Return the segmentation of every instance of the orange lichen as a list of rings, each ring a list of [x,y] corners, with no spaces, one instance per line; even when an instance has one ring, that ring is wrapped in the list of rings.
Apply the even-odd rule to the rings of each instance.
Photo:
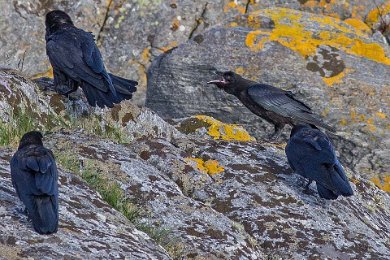
[[[305,26],[301,21],[303,13],[295,10],[280,8],[276,8],[258,11],[251,15],[263,15],[267,16],[273,20],[275,24],[275,28],[270,31],[257,30],[249,32],[245,40],[245,44],[253,51],[260,51],[263,47],[265,42],[275,41],[288,48],[300,54],[304,57],[315,55],[318,45],[327,45],[344,51],[349,54],[366,58],[383,64],[390,65],[390,59],[386,54],[384,48],[378,43],[371,42],[367,35],[360,30],[353,29],[342,22],[341,20],[329,17],[312,15],[310,20],[318,23],[321,31],[315,30],[311,31],[310,28],[305,28]]]
[[[368,25],[362,21],[362,20],[354,18],[350,18],[345,20],[344,21],[344,22],[352,26],[356,29],[362,31],[360,32],[364,33],[368,35],[371,34],[371,31],[370,27],[366,26]]]
[[[349,70],[347,69],[344,70],[344,71],[333,77],[328,77],[330,78],[324,77],[322,77],[323,81],[329,86],[331,86],[337,83],[340,83],[344,77],[345,77]]]
[[[50,66],[47,71],[35,74],[30,78],[35,79],[43,77],[47,77],[52,78],[54,77],[53,72],[53,68]]]
[[[381,178],[375,177],[371,178],[371,180],[376,186],[384,191],[389,192],[390,192],[390,175],[387,175]]]
[[[245,14],[246,8],[245,6],[242,6],[233,1],[229,2],[224,6],[224,9],[223,9],[225,13],[233,9],[233,10],[237,10],[239,13],[244,14]]]
[[[209,124],[208,131],[208,135],[214,138],[215,139],[220,139],[228,141],[241,141],[245,142],[250,141],[255,141],[255,138],[251,136],[250,135],[244,128],[235,124],[226,124],[219,121],[211,117],[203,115],[198,115],[194,117]]]
[[[235,73],[240,74],[238,75],[243,75],[244,73],[244,68],[242,67],[238,67],[235,69]]]
[[[204,161],[204,160],[200,158],[195,158],[189,157],[184,160],[188,163],[194,162],[197,169],[203,173],[211,175],[211,176],[222,172],[224,171],[224,167],[220,166],[218,161],[214,160],[208,160]]]
[[[178,43],[176,41],[172,41],[172,43],[171,41],[168,45],[158,48],[164,52],[166,52],[172,49],[173,48],[178,46]]]
[[[383,119],[385,119],[387,117],[385,113],[381,112],[376,112],[376,114],[375,114],[378,118]]]
[[[150,52],[150,48],[148,48],[150,47],[146,48],[142,51],[141,55],[141,59],[142,63],[148,63],[150,60],[151,55]]]
[[[384,16],[388,13],[390,12],[390,1],[388,1],[382,5],[375,8],[369,12],[366,19],[366,23],[371,27],[372,27],[378,22],[380,18]]]

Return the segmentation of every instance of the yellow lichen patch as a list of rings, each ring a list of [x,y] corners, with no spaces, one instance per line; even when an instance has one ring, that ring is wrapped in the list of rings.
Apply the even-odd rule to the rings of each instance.
[[[347,75],[350,70],[348,69],[344,69],[344,71],[335,76],[327,78],[326,77],[322,77],[323,81],[329,86],[333,86],[334,84],[341,83],[343,78]]]
[[[220,139],[228,141],[255,141],[255,138],[251,136],[250,135],[244,128],[235,124],[226,124],[211,117],[203,115],[198,115],[194,117],[209,124],[210,125],[208,129],[208,135],[209,135],[215,139]]]
[[[214,175],[220,173],[224,171],[224,167],[220,166],[217,160],[210,160],[204,161],[203,159],[199,158],[193,158],[189,157],[184,159],[186,160],[184,161],[191,163],[191,162],[195,162],[196,164],[196,168],[203,173],[211,175]]]
[[[240,74],[238,75],[243,75],[244,73],[244,68],[242,67],[238,67],[235,69],[235,73]]]
[[[373,25],[378,22],[381,16],[383,17],[384,16],[388,13],[390,12],[390,0],[387,1],[387,2],[382,5],[375,8],[369,12],[366,19],[366,23],[371,27],[375,26]]]
[[[258,16],[249,14],[247,18],[247,22],[250,27],[253,28],[260,28],[261,24],[260,17]]]
[[[230,25],[230,27],[237,27],[238,25],[238,23],[236,22],[231,22]]]
[[[374,120],[372,118],[368,118],[366,121],[366,126],[370,132],[372,132],[376,131],[376,126],[374,124]]]
[[[360,32],[364,33],[368,35],[371,34],[371,30],[362,20],[354,18],[350,18],[345,20],[344,21],[344,22],[352,26],[356,29],[362,31]]]
[[[150,61],[151,54],[150,53],[150,48],[146,48],[142,51],[141,55],[141,59],[143,63],[146,63]]]
[[[172,49],[173,48],[178,46],[178,43],[176,41],[172,41],[172,43],[171,41],[168,45],[158,48],[164,52],[166,52]]]
[[[54,77],[53,72],[53,70],[51,66],[50,66],[47,71],[40,73],[35,74],[30,78],[35,79],[43,77],[47,77],[52,78]]]
[[[263,47],[265,42],[274,41],[300,54],[304,57],[315,55],[318,45],[328,45],[343,51],[349,54],[366,58],[383,64],[390,65],[390,58],[386,56],[385,50],[380,44],[371,42],[366,34],[347,25],[340,20],[331,17],[323,16],[318,16],[311,14],[310,21],[315,22],[321,30],[318,30],[317,27],[311,28],[303,23],[301,19],[304,13],[294,10],[282,8],[276,8],[258,11],[251,14],[254,15],[266,15],[275,22],[275,28],[270,31],[257,30],[249,32],[245,40],[245,44],[253,51],[260,51]]]
[[[244,14],[245,14],[246,9],[245,6],[242,6],[238,4],[234,1],[230,1],[232,2],[228,2],[224,7],[224,9],[223,9],[225,13],[233,9],[233,10],[237,10],[239,13]]]
[[[379,188],[384,191],[389,192],[390,192],[390,175],[388,175],[381,178],[381,179],[377,177],[371,178],[371,181]]]
[[[347,120],[344,118],[340,120],[340,125],[345,126],[348,124]]]
[[[378,118],[383,119],[385,119],[387,117],[385,113],[381,112],[376,112],[376,114],[375,114]]]

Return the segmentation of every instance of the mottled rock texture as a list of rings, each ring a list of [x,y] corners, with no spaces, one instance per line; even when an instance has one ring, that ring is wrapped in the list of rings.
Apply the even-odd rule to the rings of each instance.
[[[9,161],[14,151],[10,149],[0,149],[0,250],[0,259],[20,259],[24,258],[45,259],[85,259],[98,258],[111,259],[115,258],[148,259],[171,259],[166,251],[158,245],[144,233],[138,230],[121,214],[114,210],[101,199],[100,195],[85,184],[79,176],[59,170],[59,215],[60,219],[58,233],[51,235],[40,235],[34,232],[31,223],[22,212],[24,207],[17,197],[11,182],[10,175]]]
[[[77,110],[85,101],[76,98],[69,100],[52,93],[39,91],[34,84],[13,72],[3,71],[0,75],[1,82],[7,82],[11,93],[21,95],[21,85],[33,96],[51,105],[56,116],[62,115],[65,122],[53,120],[56,126],[45,132],[45,145],[54,151],[60,168],[60,230],[55,236],[37,236],[24,216],[16,210],[21,206],[11,186],[8,161],[15,148],[0,148],[0,226],[0,257],[8,259],[30,256],[39,258],[70,257],[85,259],[87,254],[104,258],[122,258],[127,255],[130,259],[163,259],[168,258],[201,259],[236,259],[297,258],[386,259],[390,257],[389,242],[390,196],[346,167],[356,196],[330,202],[319,198],[313,185],[308,193],[304,191],[305,181],[298,175],[291,173],[284,154],[284,147],[262,141],[257,142],[240,126],[223,123],[207,116],[197,116],[174,122],[175,127],[167,123],[153,112],[124,103],[111,110]],[[139,216],[138,223],[167,231],[164,236],[166,252],[149,239],[147,235],[139,231],[119,213],[111,208],[89,187],[78,177],[87,167],[89,175],[116,184],[129,201],[133,202],[144,213]],[[28,98],[22,99],[20,103],[28,103]],[[3,121],[15,119],[2,117]],[[63,170],[71,167],[71,172]]]
[[[211,27],[224,22],[232,17],[254,11],[275,6],[323,14],[342,19],[349,19],[348,23],[358,27],[365,27],[369,29],[363,22],[367,16],[367,23],[374,29],[378,28],[379,14],[388,12],[388,1],[380,0],[375,1],[359,0],[346,1],[330,0],[263,0],[259,1],[233,0],[196,1],[182,0],[129,0],[67,1],[58,0],[42,1],[36,0],[30,1],[17,0],[13,1],[0,1],[0,29],[2,33],[0,37],[0,66],[23,69],[26,74],[33,77],[44,75],[52,76],[49,63],[45,53],[44,28],[44,15],[49,11],[57,8],[68,12],[77,26],[95,34],[99,46],[102,52],[108,71],[139,81],[139,89],[133,101],[139,104],[144,104],[146,85],[146,71],[154,57],[175,47]],[[381,9],[377,13],[376,3]]]
[[[331,135],[339,151],[343,162],[355,171],[385,187],[390,172],[390,130],[389,107],[390,93],[390,58],[388,45],[376,41],[365,30],[356,28],[338,19],[282,8],[272,8],[258,11],[236,17],[222,26],[210,29],[168,53],[159,56],[153,63],[149,71],[147,99],[146,105],[154,110],[164,118],[176,118],[205,113],[223,121],[241,124],[255,136],[263,138],[271,132],[271,125],[256,117],[234,97],[225,93],[214,86],[206,85],[206,82],[216,77],[214,70],[232,70],[248,78],[294,92],[298,98],[307,104],[329,124],[337,128],[335,135]],[[285,137],[290,133],[286,128]]]

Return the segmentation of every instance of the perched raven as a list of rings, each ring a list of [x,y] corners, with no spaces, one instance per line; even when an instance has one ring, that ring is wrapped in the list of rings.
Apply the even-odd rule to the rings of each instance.
[[[293,94],[289,91],[285,91],[281,89],[268,85],[259,83],[246,79],[233,72],[229,71],[223,73],[221,79],[209,81],[207,84],[214,84],[226,92],[235,96],[252,112],[274,125],[275,130],[270,139],[277,139],[280,135],[283,129],[286,124],[294,125],[298,123],[305,123],[325,128],[331,131],[335,130],[324,123],[314,114],[312,112],[310,108],[302,102],[294,98]]]
[[[53,69],[54,75],[54,83],[56,90],[65,95],[77,90],[80,85],[88,101],[91,106],[108,107],[113,107],[113,103],[118,103],[126,99],[131,99],[132,93],[136,91],[137,82],[129,80],[107,73],[102,58],[101,54],[96,45],[92,33],[86,32],[75,27],[71,19],[65,12],[59,10],[55,10],[47,13],[45,22],[46,26],[46,51]],[[66,92],[60,91],[64,86],[68,89]]]
[[[341,165],[336,156],[334,148],[326,134],[308,125],[298,125],[293,127],[289,140],[285,149],[289,164],[294,171],[304,177],[309,179],[309,185],[312,181],[316,181],[317,189],[321,198],[335,200],[339,195],[348,196],[352,196],[353,192],[342,166]]]
[[[18,150],[14,155],[10,161],[12,182],[18,196],[25,206],[27,211],[28,216],[32,221],[35,231],[41,234],[49,234],[57,232],[58,226],[58,173],[53,153],[44,147],[42,141],[43,135],[39,132],[33,131],[25,134],[22,138],[19,145]]]

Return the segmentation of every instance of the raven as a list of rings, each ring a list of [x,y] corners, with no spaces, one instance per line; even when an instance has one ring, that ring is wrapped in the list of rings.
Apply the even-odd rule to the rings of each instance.
[[[72,20],[65,12],[59,10],[55,10],[46,14],[46,33],[45,37],[46,41],[46,51],[53,69],[55,89],[62,94],[66,95],[77,90],[79,86],[82,88],[88,102],[91,106],[108,107],[113,107],[114,103],[118,103],[126,99],[131,99],[132,93],[136,91],[137,82],[116,76],[107,72],[104,65],[101,54],[96,45],[92,33],[87,32],[74,26]],[[69,90],[63,92],[64,87]]]
[[[335,130],[324,123],[313,114],[310,108],[305,104],[293,97],[292,92],[283,90],[270,85],[262,84],[244,78],[233,72],[229,71],[222,73],[222,79],[214,80],[207,82],[207,84],[215,84],[218,88],[222,89],[226,92],[235,96],[252,112],[260,117],[273,124],[275,129],[274,133],[271,135],[271,139],[276,140],[280,136],[283,129],[286,124],[289,124],[293,126],[297,123],[305,123],[325,128],[331,131]]]
[[[53,153],[48,149],[43,146],[42,139],[43,137],[41,133],[36,131],[32,131],[25,134],[21,140],[17,151],[13,156],[10,162],[12,182],[18,196],[25,206],[28,216],[31,220],[35,231],[41,234],[49,234],[57,232],[58,226],[58,173]]]
[[[316,181],[317,189],[320,197],[322,198],[334,200],[340,195],[347,196],[352,196],[353,192],[342,166],[338,160],[333,146],[327,135],[319,130],[308,125],[297,125],[293,127],[289,140],[285,149],[289,164],[294,171],[304,177],[309,179],[308,187],[312,181]]]

